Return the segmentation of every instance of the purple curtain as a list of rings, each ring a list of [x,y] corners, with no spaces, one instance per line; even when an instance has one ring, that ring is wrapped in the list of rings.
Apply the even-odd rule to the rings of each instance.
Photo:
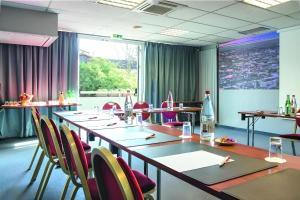
[[[59,32],[59,37],[51,46],[46,48],[44,47],[28,46],[7,44],[0,44],[0,102],[9,101],[17,101],[20,94],[25,92],[34,95],[33,101],[44,101],[53,99],[57,99],[59,91],[73,90],[78,91],[78,42],[76,33]],[[1,137],[25,137],[34,135],[31,124],[30,115],[30,110],[13,110],[7,109],[0,111],[0,129]]]

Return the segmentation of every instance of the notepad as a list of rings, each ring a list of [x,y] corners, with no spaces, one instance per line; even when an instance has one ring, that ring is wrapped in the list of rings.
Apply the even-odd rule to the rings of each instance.
[[[211,166],[218,165],[223,161],[225,157],[212,153],[206,151],[200,150],[201,151],[197,151],[179,154],[155,158],[153,159],[166,166],[179,172],[189,171],[192,170]],[[231,159],[229,162],[235,161]]]

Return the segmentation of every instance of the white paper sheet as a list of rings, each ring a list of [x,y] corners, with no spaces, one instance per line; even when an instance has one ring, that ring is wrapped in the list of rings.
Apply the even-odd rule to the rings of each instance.
[[[205,151],[201,150],[197,151],[179,154],[155,158],[153,159],[173,169],[180,172],[188,171],[192,170],[211,166],[215,165],[219,165],[225,158],[225,157]],[[230,162],[233,161],[231,158]]]

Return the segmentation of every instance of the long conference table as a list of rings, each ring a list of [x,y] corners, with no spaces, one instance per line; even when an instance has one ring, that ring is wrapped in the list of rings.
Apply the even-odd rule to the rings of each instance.
[[[130,165],[132,155],[144,161],[144,173],[148,175],[148,165],[154,165],[157,169],[157,200],[161,199],[161,171],[166,172],[192,185],[221,199],[283,199],[292,200],[300,199],[300,192],[297,188],[300,183],[300,158],[288,155],[283,155],[287,162],[282,164],[269,163],[263,160],[269,154],[265,150],[240,144],[236,144],[232,146],[219,146],[212,142],[201,142],[199,136],[193,133],[192,138],[185,139],[180,137],[181,131],[177,129],[165,127],[155,124],[150,124],[144,123],[143,127],[135,124],[126,124],[122,121],[117,120],[104,113],[97,116],[97,119],[92,113],[76,112],[55,112],[54,115],[90,133],[127,152],[129,156],[128,159]],[[224,157],[229,155],[232,160],[221,168],[218,164]],[[147,136],[155,134],[155,137],[146,140]]]

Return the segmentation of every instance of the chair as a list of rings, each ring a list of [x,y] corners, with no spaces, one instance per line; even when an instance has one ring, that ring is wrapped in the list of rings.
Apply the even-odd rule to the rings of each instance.
[[[290,134],[281,134],[280,137],[282,137],[282,138],[290,140],[292,148],[293,155],[296,156],[295,144],[293,143],[296,141],[300,141],[300,134],[297,134],[297,128],[300,127],[300,118],[296,118],[295,123],[294,133]],[[296,112],[299,113],[300,113],[300,109]]]
[[[99,147],[94,149],[92,153],[92,161],[94,173],[99,193],[101,199],[126,199],[135,200],[150,199],[154,198],[149,194],[154,191],[155,183],[150,179],[144,175],[134,170],[131,170],[125,161],[120,157],[116,158],[112,155],[110,151],[103,147]],[[141,184],[142,181],[144,185]]]
[[[161,113],[161,123],[163,126],[172,127],[178,127],[183,126],[183,122],[178,121],[178,117],[176,112],[168,111],[166,111]],[[167,103],[165,100],[163,103],[162,101],[161,108],[167,108]],[[173,103],[173,107],[177,106],[175,105],[177,104]]]
[[[108,110],[112,109],[115,104],[116,108],[117,109],[121,109],[121,107],[118,103],[114,102],[108,102],[104,104],[102,108],[102,110]]]
[[[34,131],[38,139],[38,143],[37,145],[34,153],[29,166],[27,170],[28,171],[30,170],[33,164],[37,154],[40,149],[42,149],[41,144],[40,137],[39,139],[39,134],[38,134],[36,129],[34,127]],[[32,107],[32,111],[33,110],[36,112],[40,112],[34,107]]]
[[[65,174],[68,175],[69,173],[67,168],[66,167],[64,158],[64,154],[62,149],[61,138],[58,130],[53,120],[48,118],[44,116],[44,117],[41,118],[40,122],[41,134],[42,132],[41,138],[42,138],[44,142],[44,146],[43,150],[45,154],[48,159],[43,175],[36,194],[36,199],[40,199],[42,198],[50,177],[53,170],[54,166],[60,166]],[[64,199],[70,180],[68,179],[66,184],[65,185],[62,195],[62,199]],[[90,163],[89,167],[91,168],[91,164],[90,160],[91,154],[87,152],[86,156],[89,157],[89,163]],[[82,145],[82,140],[81,143]]]
[[[89,167],[88,165],[88,161],[86,157],[79,137],[75,132],[70,130],[66,125],[61,125],[60,129],[61,133],[61,137],[67,165],[69,170],[70,179],[75,186],[70,199],[74,199],[76,195],[79,188],[83,188],[85,199],[90,200],[100,199],[95,179],[91,178],[88,178],[88,171]]]
[[[133,109],[147,109],[149,108],[149,104],[146,102],[136,102],[133,107]],[[143,112],[142,114],[142,118],[143,120],[147,120],[150,116],[150,113]]]

